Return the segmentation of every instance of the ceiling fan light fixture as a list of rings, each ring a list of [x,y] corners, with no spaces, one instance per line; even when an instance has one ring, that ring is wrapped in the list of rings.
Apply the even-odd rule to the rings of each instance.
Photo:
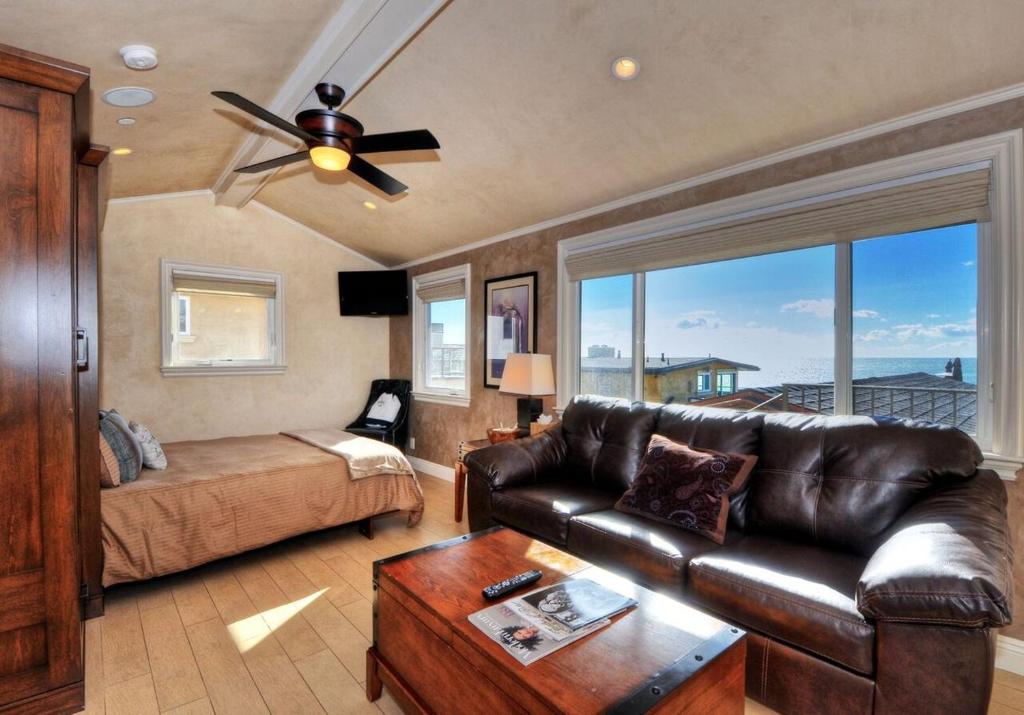
[[[342,171],[347,168],[351,159],[351,155],[343,149],[337,147],[324,145],[311,148],[309,152],[312,163],[317,167],[329,171]]]

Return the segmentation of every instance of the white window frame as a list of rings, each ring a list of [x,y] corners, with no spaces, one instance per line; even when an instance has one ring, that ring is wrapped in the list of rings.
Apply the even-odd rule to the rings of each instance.
[[[411,293],[413,302],[412,321],[413,343],[413,398],[420,401],[468,407],[471,399],[471,377],[470,370],[472,363],[470,356],[471,306],[471,269],[468,263],[428,273],[413,276]],[[457,279],[462,279],[465,287],[465,327],[466,331],[464,359],[465,365],[465,386],[463,390],[443,389],[430,387],[427,382],[427,367],[429,363],[428,347],[429,331],[426,321],[429,315],[427,303],[421,300],[418,293],[419,289],[432,285],[450,282]]]
[[[1020,286],[1024,285],[1024,225],[1020,195],[1024,186],[1024,131],[1013,130],[804,180],[567,239],[558,244],[558,330],[560,349],[558,359],[558,404],[563,407],[579,391],[580,283],[569,279],[565,259],[578,253],[601,250],[735,218],[777,211],[783,205],[839,193],[863,191],[864,187],[885,182],[912,181],[917,175],[975,165],[990,167],[990,221],[978,223],[978,441],[985,455],[985,466],[997,471],[1004,479],[1015,479],[1014,473],[1024,465],[1024,346],[1018,337],[1024,334],[1024,302]],[[849,413],[852,406],[852,329],[851,242],[836,242],[835,405],[837,414]],[[635,366],[643,366],[644,311],[642,305],[643,273],[636,273],[634,283],[641,299],[634,299]],[[634,368],[640,373],[634,384],[642,387],[642,369]]]
[[[166,377],[232,375],[282,374],[286,369],[285,354],[285,311],[284,278],[281,273],[269,271],[160,259],[160,298],[161,374]],[[173,289],[173,278],[175,274],[199,278],[241,280],[275,284],[275,299],[268,301],[268,317],[270,348],[270,357],[266,360],[222,360],[174,362],[174,343],[180,336],[177,331],[178,324],[175,320],[175,293]],[[191,315],[188,327],[191,333]]]

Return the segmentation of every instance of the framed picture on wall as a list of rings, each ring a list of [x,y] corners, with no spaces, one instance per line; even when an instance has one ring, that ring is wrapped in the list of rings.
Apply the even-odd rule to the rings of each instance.
[[[537,272],[531,272],[485,280],[484,371],[484,387],[497,389],[501,382],[506,356],[510,353],[531,353],[536,351],[537,329]]]

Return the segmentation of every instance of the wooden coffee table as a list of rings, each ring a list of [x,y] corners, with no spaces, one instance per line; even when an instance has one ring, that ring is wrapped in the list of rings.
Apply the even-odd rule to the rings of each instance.
[[[374,643],[367,653],[367,697],[372,701],[380,697],[383,684],[406,712],[421,713],[629,713],[648,712],[743,713],[746,633],[669,597],[658,594],[546,544],[509,529],[497,526],[374,563]],[[468,615],[489,605],[480,594],[481,587],[534,567],[545,575],[533,588],[554,583],[570,575],[585,576],[636,599],[640,605],[616,617],[609,626],[527,666],[522,665],[468,621]]]

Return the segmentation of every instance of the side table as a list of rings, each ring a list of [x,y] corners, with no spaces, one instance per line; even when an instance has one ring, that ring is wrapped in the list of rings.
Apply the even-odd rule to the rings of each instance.
[[[457,460],[454,469],[454,496],[455,500],[454,511],[454,519],[457,524],[462,521],[465,498],[466,470],[463,460],[466,454],[477,449],[490,446],[490,442],[487,438],[476,440],[463,440],[459,443]]]

